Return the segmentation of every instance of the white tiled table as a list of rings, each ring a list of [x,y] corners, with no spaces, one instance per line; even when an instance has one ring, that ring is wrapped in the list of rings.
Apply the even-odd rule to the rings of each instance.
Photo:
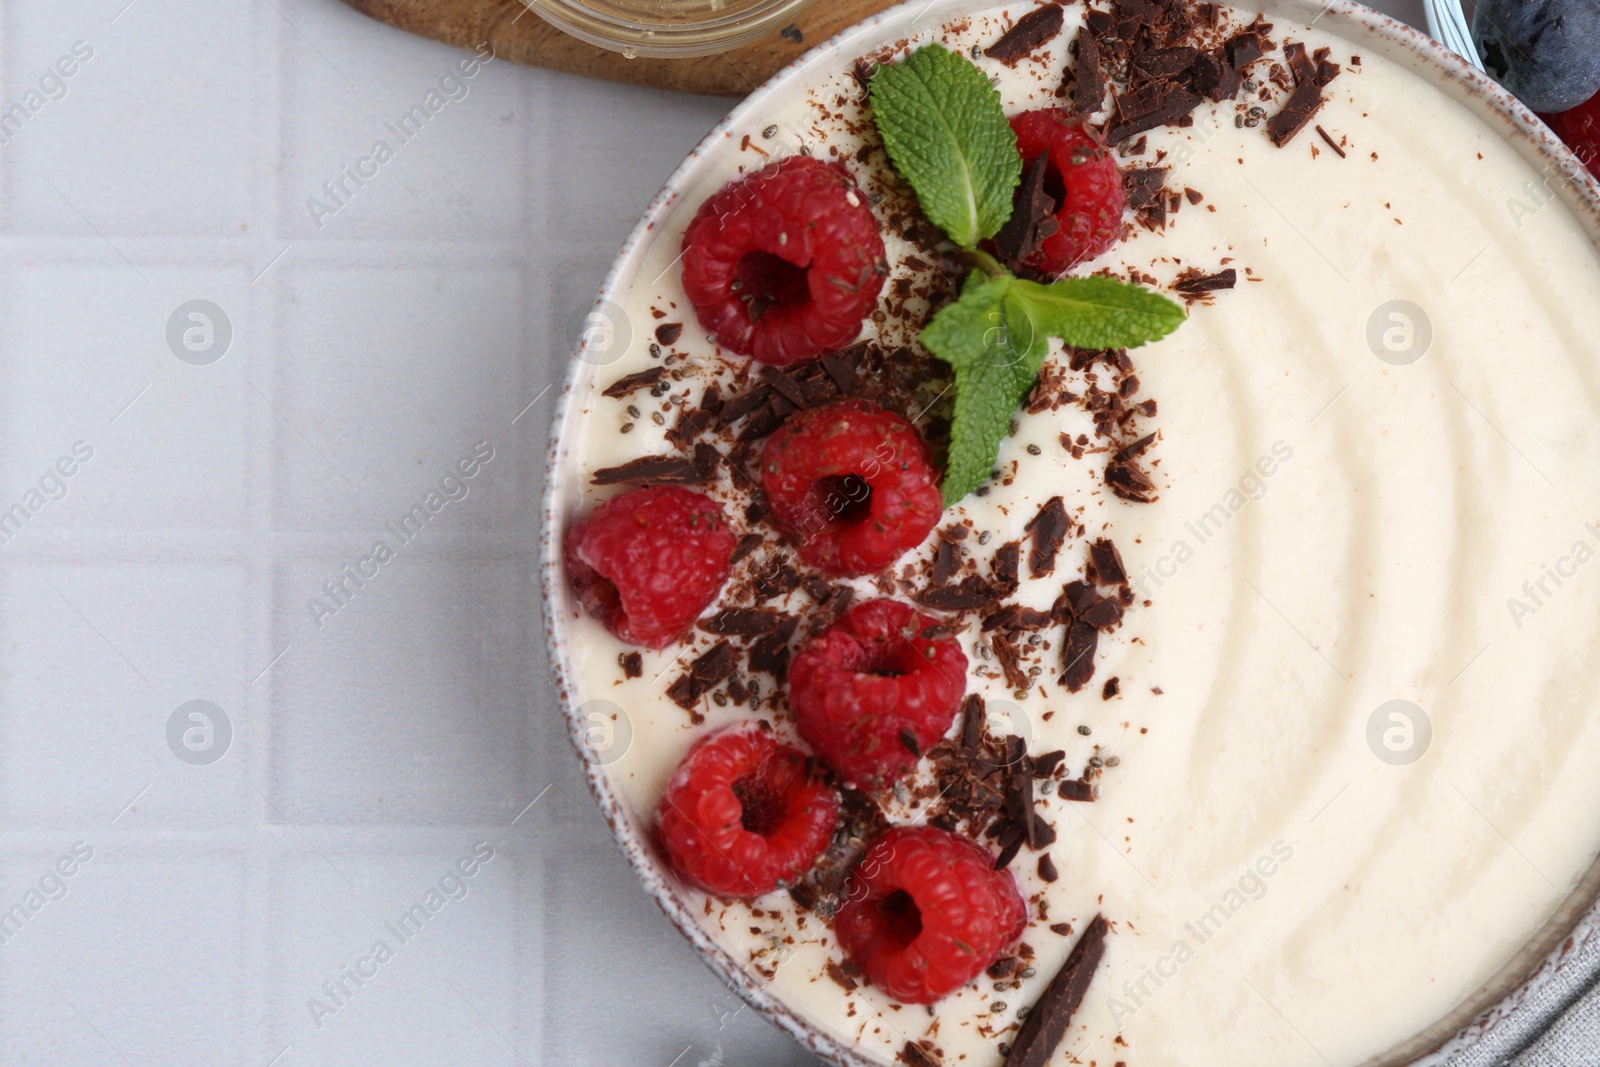
[[[444,90],[453,97],[404,145],[387,129],[453,70],[463,54],[374,24],[331,0],[10,0],[0,7],[0,112],[46,82],[29,116],[0,131],[0,512],[46,481],[36,509],[0,552],[0,1064],[101,1065],[795,1065],[815,1062],[720,987],[633,881],[585,792],[547,684],[535,588],[535,520],[552,393],[581,314],[642,205],[729,103],[599,84],[495,61]],[[390,532],[481,441],[494,456],[407,544]],[[174,311],[196,298],[216,303],[232,328],[226,352],[198,332],[180,360],[167,339]],[[168,720],[190,700],[209,700],[225,714],[232,740],[192,735],[199,752],[168,745]],[[398,551],[334,611],[308,605],[382,539]],[[380,138],[394,154],[338,204],[322,192]],[[387,927],[445,880],[435,913],[404,941]],[[45,473],[80,440],[93,457],[60,481]],[[67,78],[47,77],[79,41],[93,54]],[[350,967],[369,974],[334,998],[323,990]],[[494,857],[451,877],[476,846]]]

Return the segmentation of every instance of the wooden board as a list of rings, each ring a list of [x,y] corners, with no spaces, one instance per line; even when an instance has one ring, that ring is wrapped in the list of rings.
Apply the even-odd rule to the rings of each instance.
[[[810,47],[859,20],[891,6],[895,0],[817,0],[780,33],[720,55],[682,59],[626,58],[563,34],[526,8],[520,0],[344,0],[349,6],[393,27],[470,50],[487,44],[499,58],[605,80],[714,95],[743,96]]]

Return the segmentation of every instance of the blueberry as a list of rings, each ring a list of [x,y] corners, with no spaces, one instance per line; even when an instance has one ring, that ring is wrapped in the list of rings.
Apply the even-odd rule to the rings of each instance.
[[[1600,91],[1600,0],[1483,0],[1476,7],[1472,27],[1472,36],[1488,72],[1534,111],[1552,113],[1574,107]]]

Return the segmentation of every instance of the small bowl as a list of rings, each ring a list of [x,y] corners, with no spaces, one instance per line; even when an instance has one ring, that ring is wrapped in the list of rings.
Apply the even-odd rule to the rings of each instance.
[[[814,0],[522,0],[536,14],[568,34],[595,45],[622,53],[627,58],[640,57],[683,58],[718,54],[760,38],[776,34]]]

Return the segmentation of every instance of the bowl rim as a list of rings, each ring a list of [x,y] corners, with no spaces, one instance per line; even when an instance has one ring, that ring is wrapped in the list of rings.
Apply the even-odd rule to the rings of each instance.
[[[587,340],[581,338],[569,358],[549,431],[541,508],[540,598],[547,653],[562,713],[592,796],[631,869],[652,899],[718,978],[751,1007],[812,1052],[841,1067],[883,1067],[835,1038],[772,995],[767,980],[747,968],[715,942],[677,891],[602,762],[584,743],[586,725],[574,701],[563,614],[569,609],[560,548],[568,517],[561,505],[568,426],[579,406]],[[1233,6],[1312,25],[1323,19],[1409,54],[1410,70],[1483,118],[1528,159],[1541,161],[1552,174],[1559,195],[1587,225],[1591,237],[1600,247],[1600,183],[1538,116],[1487,75],[1420,30],[1354,0],[1231,0]],[[1517,1007],[1554,988],[1600,924],[1600,859],[1598,855],[1582,879],[1525,947],[1444,1018],[1363,1067],[1440,1067],[1507,1022]],[[664,218],[691,185],[695,172],[744,120],[805,75],[847,55],[852,59],[886,42],[881,27],[896,26],[894,39],[916,40],[957,12],[1023,6],[983,0],[905,0],[842,30],[797,57],[758,86],[707,133],[665,181],[613,259],[591,309],[606,308],[640,264]]]

